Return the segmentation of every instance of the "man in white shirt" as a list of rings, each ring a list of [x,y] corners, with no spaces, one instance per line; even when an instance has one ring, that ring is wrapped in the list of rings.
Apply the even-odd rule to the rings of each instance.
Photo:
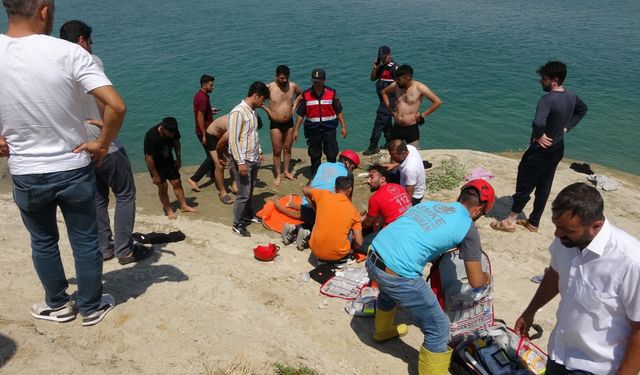
[[[134,243],[132,236],[135,221],[136,201],[136,188],[130,162],[123,144],[116,138],[110,145],[107,154],[101,163],[95,166],[96,180],[96,203],[98,238],[99,246],[104,260],[110,260],[115,256],[120,264],[124,265],[145,259],[153,254],[153,250],[142,245]],[[77,20],[72,20],[64,23],[60,29],[60,38],[77,44],[90,53],[100,70],[104,71],[104,64],[98,56],[92,53],[92,28],[84,22]],[[98,139],[102,126],[102,115],[95,97],[89,94],[85,94],[85,126],[90,140]],[[108,212],[110,189],[115,197],[114,231],[112,231]]]
[[[53,0],[4,0],[3,4],[8,15],[8,30],[0,39],[0,135],[8,145],[8,162],[14,185],[14,197],[24,223],[31,236],[32,260],[45,291],[45,302],[31,306],[31,313],[35,318],[59,322],[65,322],[75,319],[78,309],[83,317],[83,326],[98,324],[115,305],[113,297],[102,293],[102,257],[99,250],[96,230],[95,177],[91,163],[92,158],[98,163],[103,159],[120,128],[126,109],[124,102],[105,75],[99,69],[89,53],[77,45],[48,36],[52,30],[55,7]],[[67,293],[68,284],[59,254],[56,214],[58,206],[63,214],[74,256],[78,292],[77,305]],[[84,93],[91,93],[104,104],[103,130],[97,140],[88,142],[84,123]]]
[[[251,203],[251,199],[256,181],[259,167],[264,159],[258,137],[258,119],[255,110],[263,105],[270,95],[269,90],[263,82],[256,81],[250,86],[247,96],[229,114],[229,152],[232,156],[231,165],[238,189],[237,197],[233,210],[234,216],[232,229],[233,233],[242,237],[251,237],[250,232],[245,228],[248,224],[260,221],[254,215]]]
[[[413,207],[421,202],[424,196],[426,185],[426,178],[424,166],[420,153],[414,146],[408,145],[404,140],[394,139],[388,143],[388,150],[393,163],[386,165],[389,170],[398,168],[400,175],[400,183],[406,190],[411,197]]]
[[[549,354],[546,375],[567,374],[600,374],[637,375],[640,370],[640,241],[612,225],[603,214],[604,204],[599,192],[592,186],[582,183],[575,183],[564,188],[552,203],[552,219],[556,227],[555,238],[550,247],[551,263],[535,295],[527,308],[516,321],[515,330],[525,336],[533,322],[535,313],[559,293],[561,298],[557,314],[557,323],[550,337],[548,346]]]

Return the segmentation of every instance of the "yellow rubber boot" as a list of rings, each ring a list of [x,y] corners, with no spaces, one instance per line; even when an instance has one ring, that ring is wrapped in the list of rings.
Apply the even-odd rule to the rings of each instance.
[[[383,342],[394,338],[403,336],[407,334],[408,328],[406,324],[395,325],[395,318],[398,306],[389,311],[384,311],[377,308],[375,315],[375,329],[373,339],[378,342]]]
[[[420,350],[418,363],[419,375],[448,375],[449,371],[450,363],[453,350],[448,347],[446,352],[442,353],[432,353],[422,346]]]

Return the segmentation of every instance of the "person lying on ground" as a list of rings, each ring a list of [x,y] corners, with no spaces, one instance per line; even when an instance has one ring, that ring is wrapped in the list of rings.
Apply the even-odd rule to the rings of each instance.
[[[360,162],[359,156],[352,150],[345,150],[339,154],[338,163],[326,162],[321,164],[314,178],[306,185],[314,189],[319,189],[333,192],[335,187],[335,182],[337,177],[350,175],[359,166]],[[284,207],[277,202],[277,196],[274,200],[274,205],[278,211],[292,218],[304,221],[306,225],[306,229],[311,229],[315,220],[315,213],[309,204],[307,199],[303,198],[302,204],[298,205],[292,201]]]

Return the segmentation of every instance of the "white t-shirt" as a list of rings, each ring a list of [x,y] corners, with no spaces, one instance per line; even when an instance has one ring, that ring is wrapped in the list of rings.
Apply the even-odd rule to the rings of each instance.
[[[85,102],[85,119],[101,119],[101,115],[94,96],[90,94],[84,94]],[[95,140],[99,137],[101,129],[97,126],[91,124],[85,121],[85,125],[88,135],[88,140]],[[117,137],[110,145],[108,150],[108,154],[115,152],[124,147]],[[97,55],[93,54],[90,56],[92,56],[99,69],[104,72],[104,63]]]
[[[20,38],[12,38],[0,33],[0,135],[5,138],[9,146],[10,155],[8,163],[12,175],[39,174],[66,171],[80,168],[90,164],[90,155],[86,152],[72,153],[76,147],[87,141],[87,134],[84,124],[85,106],[84,94],[99,87],[113,85],[98,67],[89,53],[76,44],[44,35],[32,35]]]
[[[419,151],[413,145],[407,145],[408,151],[408,156],[399,167],[400,171],[400,182],[403,187],[415,185],[414,191],[412,197],[416,199],[422,199],[424,195],[426,184],[426,179],[424,165]]]
[[[556,314],[557,323],[549,339],[548,350],[552,359],[572,370],[582,370],[597,374],[615,374],[624,356],[631,332],[630,321],[640,322],[640,259],[639,255],[640,242],[625,232],[615,227],[606,220],[603,227],[587,247],[582,252],[577,248],[566,248],[557,237],[550,246],[551,266],[559,275],[558,286],[561,300]]]

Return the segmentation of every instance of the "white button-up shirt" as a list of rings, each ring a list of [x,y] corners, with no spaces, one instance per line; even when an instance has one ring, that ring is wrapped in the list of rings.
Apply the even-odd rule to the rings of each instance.
[[[623,231],[615,227],[606,220],[603,227],[587,247],[582,252],[577,248],[566,248],[557,237],[550,246],[551,265],[559,275],[559,290],[561,299],[557,313],[557,323],[550,337],[548,348],[550,357],[558,363],[565,365],[568,369],[588,371],[597,374],[613,374],[618,368],[624,356],[631,329],[630,321],[640,322],[640,241]]]

